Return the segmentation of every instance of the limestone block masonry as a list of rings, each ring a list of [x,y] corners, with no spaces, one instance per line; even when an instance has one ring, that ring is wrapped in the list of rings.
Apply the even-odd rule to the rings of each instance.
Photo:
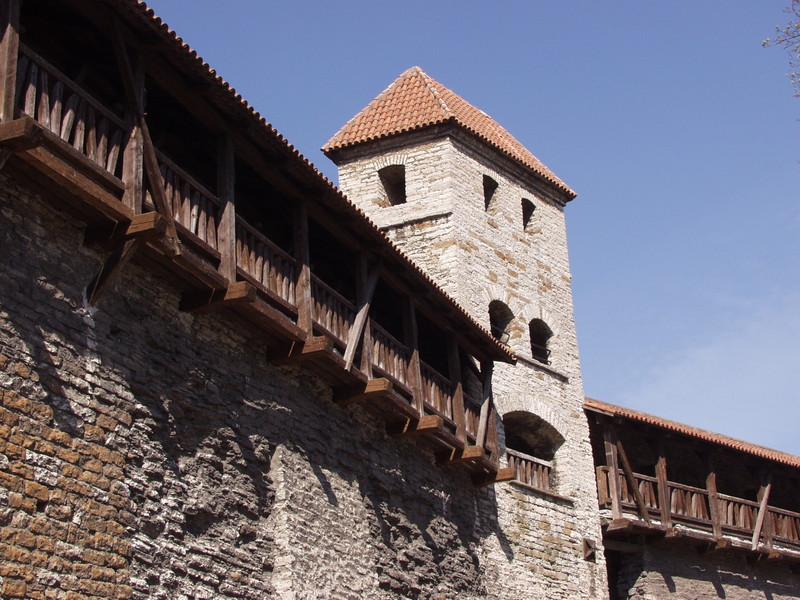
[[[555,496],[511,484],[497,486],[500,528],[526,560],[497,561],[505,579],[516,582],[517,597],[561,597],[567,588],[578,590],[576,598],[605,598],[607,594],[595,480],[583,399],[579,357],[574,324],[564,211],[564,194],[483,142],[457,128],[445,129],[435,127],[337,150],[334,157],[339,167],[339,184],[344,193],[372,218],[401,249],[419,264],[476,319],[489,328],[489,303],[497,299],[509,307],[514,317],[507,330],[510,335],[508,343],[520,359],[517,365],[497,365],[493,382],[494,397],[501,415],[522,410],[537,416],[557,430],[564,440],[554,456]],[[378,171],[388,165],[404,165],[407,202],[388,207]],[[544,364],[532,356],[528,325],[532,319],[541,319],[552,329],[550,364]],[[596,562],[584,560],[580,550],[583,537],[598,542]],[[499,184],[486,208],[483,186],[484,175]],[[526,225],[523,221],[522,199],[532,202],[535,208]]]

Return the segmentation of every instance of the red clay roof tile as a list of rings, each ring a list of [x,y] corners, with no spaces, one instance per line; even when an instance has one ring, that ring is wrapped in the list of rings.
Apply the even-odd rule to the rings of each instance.
[[[326,153],[373,140],[447,122],[457,125],[499,150],[552,184],[573,198],[577,195],[560,179],[506,130],[487,114],[429,76],[420,68],[415,66],[405,71],[385,90],[360,112],[346,123],[322,148]]]
[[[800,467],[800,457],[761,446],[713,432],[680,423],[639,411],[611,404],[587,397],[584,404],[586,409],[602,412],[659,427],[726,447],[794,467]]]

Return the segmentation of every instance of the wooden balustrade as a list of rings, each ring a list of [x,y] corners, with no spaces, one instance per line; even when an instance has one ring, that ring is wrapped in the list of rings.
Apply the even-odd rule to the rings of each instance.
[[[476,441],[479,426],[481,406],[477,401],[465,393],[464,398],[465,428],[468,439],[472,442]]]
[[[259,231],[244,221],[238,214],[236,220],[236,264],[238,269],[253,283],[293,308],[296,304],[295,289],[297,277],[297,261],[290,255],[275,244]]]
[[[422,383],[422,388],[425,400],[425,404],[429,407],[437,414],[454,423],[453,400],[453,390],[451,382],[445,378],[435,370],[424,362],[420,361],[420,368]]]
[[[312,274],[311,281],[312,317],[315,325],[331,336],[340,348],[347,344],[350,328],[354,322],[357,310],[353,303],[348,300],[331,287]]]
[[[26,114],[93,162],[113,175],[118,176],[121,169],[121,156],[126,130],[123,120],[105,107],[43,58],[24,45],[20,43],[15,104],[18,114]]]
[[[669,504],[669,513],[674,521],[681,521],[708,529],[712,523],[711,496],[706,489],[668,481],[667,485]],[[723,531],[752,536],[758,518],[759,502],[717,493],[720,520]],[[800,545],[800,513],[768,506],[766,517],[768,524],[769,535],[787,543]],[[661,509],[659,499],[657,478],[634,473],[636,483],[649,514],[658,517]],[[599,494],[602,504],[612,503],[609,476],[610,467],[602,466],[597,469]],[[637,511],[634,496],[621,469],[617,475],[619,483],[621,505],[627,510]]]
[[[156,151],[159,167],[164,184],[165,194],[171,208],[174,220],[184,228],[216,251],[218,250],[217,233],[220,211],[220,203],[217,197],[160,152]],[[146,203],[153,203],[149,190],[146,195]]]
[[[510,449],[506,450],[508,466],[515,470],[515,480],[520,483],[544,491],[551,491],[553,466],[552,462],[543,460],[527,454]]]
[[[373,344],[372,352],[374,367],[379,370],[381,374],[401,384],[405,388],[409,387],[408,367],[410,358],[410,352],[405,346],[380,326],[373,322],[371,326],[371,337]]]

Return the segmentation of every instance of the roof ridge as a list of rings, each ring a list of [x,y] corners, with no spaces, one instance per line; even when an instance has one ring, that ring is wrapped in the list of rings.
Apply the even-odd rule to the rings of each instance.
[[[448,118],[454,118],[456,115],[450,108],[443,97],[441,93],[434,84],[444,87],[444,86],[430,76],[424,70],[417,66],[412,68],[416,69],[423,80],[427,89],[429,90],[443,110],[445,114]]]

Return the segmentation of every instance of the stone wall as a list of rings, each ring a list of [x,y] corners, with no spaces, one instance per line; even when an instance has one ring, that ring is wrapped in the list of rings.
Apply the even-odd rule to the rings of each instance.
[[[665,540],[643,546],[641,553],[619,554],[620,572],[618,581],[613,582],[618,599],[643,600],[667,599],[682,600],[717,600],[721,598],[728,600],[776,600],[800,598],[800,575],[792,571],[788,565],[764,559],[757,561],[743,552],[723,551],[701,555],[695,545],[677,540]]]
[[[356,406],[342,408],[330,402],[331,389],[297,366],[276,367],[266,360],[270,339],[237,317],[223,313],[196,316],[178,311],[179,295],[172,282],[139,264],[129,264],[95,309],[86,305],[84,289],[100,266],[102,256],[83,247],[83,225],[59,210],[56,196],[40,198],[14,179],[0,176],[0,242],[5,260],[0,275],[0,388],[3,402],[0,465],[1,584],[4,597],[52,598],[438,598],[519,598],[535,591],[533,574],[550,560],[548,539],[533,533],[527,510],[518,514],[513,527],[501,507],[508,485],[475,489],[461,466],[437,468],[428,452],[411,441],[387,438],[380,419]],[[550,568],[564,579],[564,587],[554,598],[581,598],[584,581],[556,556]],[[568,542],[573,563],[580,552],[554,511],[546,510],[535,527],[550,527]],[[519,545],[517,540],[533,534],[537,545]]]
[[[338,152],[340,188],[370,216],[404,252],[417,262],[477,320],[489,329],[488,305],[495,299],[504,302],[516,316],[510,326],[509,345],[521,359],[516,366],[497,364],[493,381],[494,397],[500,414],[518,411],[533,413],[551,424],[565,440],[555,455],[555,492],[567,501],[510,484],[496,488],[503,530],[514,532],[515,544],[526,553],[527,561],[503,566],[505,579],[519,582],[519,590],[549,598],[572,597],[603,598],[607,593],[602,551],[595,562],[584,561],[581,549],[584,536],[598,542],[601,538],[594,472],[587,424],[583,409],[583,393],[573,314],[564,212],[554,193],[523,169],[467,135],[436,130],[401,136]],[[392,164],[405,164],[407,203],[385,207],[378,170]],[[534,319],[543,319],[552,330],[550,366],[533,359],[527,323]],[[488,209],[484,204],[483,175],[499,183]],[[532,201],[536,207],[527,227],[523,226],[522,197]]]

